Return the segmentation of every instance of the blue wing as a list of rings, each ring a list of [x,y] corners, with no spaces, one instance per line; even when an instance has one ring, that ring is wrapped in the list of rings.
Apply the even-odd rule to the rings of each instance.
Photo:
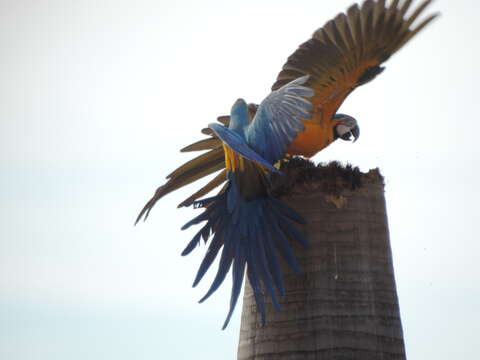
[[[296,79],[285,85],[279,89],[272,92],[262,101],[251,124],[246,130],[246,140],[248,145],[271,164],[275,163],[285,155],[288,145],[292,142],[298,131],[304,130],[304,126],[301,119],[306,119],[310,117],[311,103],[304,98],[314,96],[314,91],[307,87],[303,86],[309,77],[308,75]]]
[[[238,154],[251,161],[256,162],[266,167],[270,170],[274,172],[279,172],[276,168],[249,147],[245,140],[240,135],[223,125],[216,123],[209,124],[209,128],[213,130],[217,136],[235,152]]]

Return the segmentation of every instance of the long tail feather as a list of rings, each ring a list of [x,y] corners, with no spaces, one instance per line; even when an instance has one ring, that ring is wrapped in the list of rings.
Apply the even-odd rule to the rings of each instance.
[[[295,227],[294,223],[303,223],[302,218],[286,205],[268,195],[264,195],[250,200],[243,198],[235,181],[229,181],[227,190],[206,201],[204,211],[184,226],[187,227],[205,220],[206,223],[187,246],[182,255],[190,253],[200,241],[201,235],[211,230],[213,234],[213,238],[197,273],[193,286],[196,286],[210,267],[221,250],[220,259],[216,275],[206,294],[199,301],[204,301],[216,291],[223,282],[228,272],[233,268],[233,279],[230,306],[223,328],[228,325],[240,293],[246,266],[249,280],[253,290],[259,312],[263,323],[265,316],[264,293],[270,297],[275,308],[280,309],[277,296],[285,293],[278,258],[280,254],[297,272],[300,268],[289,243],[290,239],[305,245],[306,243],[300,231]]]

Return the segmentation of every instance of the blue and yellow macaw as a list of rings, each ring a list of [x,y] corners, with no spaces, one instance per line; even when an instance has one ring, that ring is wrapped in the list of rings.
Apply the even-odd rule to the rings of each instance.
[[[218,271],[208,292],[200,301],[204,301],[220,286],[231,267],[233,280],[230,308],[223,327],[227,326],[239,296],[244,276],[246,271],[263,323],[265,319],[264,293],[269,295],[275,308],[279,308],[277,294],[284,294],[284,289],[277,256],[282,256],[294,270],[300,270],[290,245],[290,241],[297,241],[306,246],[307,241],[295,225],[304,222],[295,211],[269,194],[269,176],[278,171],[276,164],[289,156],[299,155],[311,157],[338,139],[355,141],[359,136],[359,128],[355,118],[337,112],[344,99],[357,87],[370,81],[383,71],[381,64],[435,18],[436,14],[430,15],[416,25],[411,26],[432,0],[424,1],[407,16],[412,0],[394,0],[387,6],[384,1],[367,0],[360,6],[355,4],[319,29],[289,57],[272,88],[272,92],[258,105],[248,104],[242,99],[237,100],[231,108],[230,116],[223,116],[203,130],[209,137],[186,147],[181,151],[209,151],[182,165],[167,177],[167,183],[156,190],[155,194],[138,215],[137,222],[142,218],[146,219],[156,202],[166,194],[216,171],[222,170],[213,180],[182,202],[179,206],[193,205],[205,209],[202,213],[186,224],[183,229],[195,224],[206,222],[183,251],[182,255],[188,255],[203,239],[206,243],[211,237],[210,244],[192,286],[197,285],[217,256],[221,252]],[[217,195],[203,200],[198,199],[225,182],[226,183]]]

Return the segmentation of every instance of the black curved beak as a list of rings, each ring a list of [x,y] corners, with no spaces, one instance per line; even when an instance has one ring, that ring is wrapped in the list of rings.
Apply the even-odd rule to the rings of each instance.
[[[335,139],[339,138],[345,141],[351,141],[355,142],[359,138],[360,130],[356,119],[351,116],[339,113],[338,113],[333,116],[333,119],[339,121],[334,128],[334,137]]]
[[[352,135],[354,139],[353,138],[353,142],[356,142],[360,135],[360,129],[358,125],[356,125],[351,131]]]
[[[347,132],[340,137],[342,140],[349,141],[352,140],[353,142],[357,141],[360,135],[360,129],[357,124],[354,127],[350,129],[351,130]],[[352,135],[353,136],[353,140],[352,139]]]

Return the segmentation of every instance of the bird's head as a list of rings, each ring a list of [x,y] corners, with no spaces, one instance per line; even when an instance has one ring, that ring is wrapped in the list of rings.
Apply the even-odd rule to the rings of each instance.
[[[243,132],[243,129],[248,125],[249,119],[249,115],[247,103],[242,99],[238,99],[233,105],[231,109],[231,116],[229,125],[229,129],[239,132]]]
[[[353,143],[358,139],[360,134],[360,130],[358,125],[356,119],[348,115],[337,113],[332,117],[338,121],[333,130],[334,132],[334,139],[339,138],[343,140],[348,141],[352,140],[353,135]]]

